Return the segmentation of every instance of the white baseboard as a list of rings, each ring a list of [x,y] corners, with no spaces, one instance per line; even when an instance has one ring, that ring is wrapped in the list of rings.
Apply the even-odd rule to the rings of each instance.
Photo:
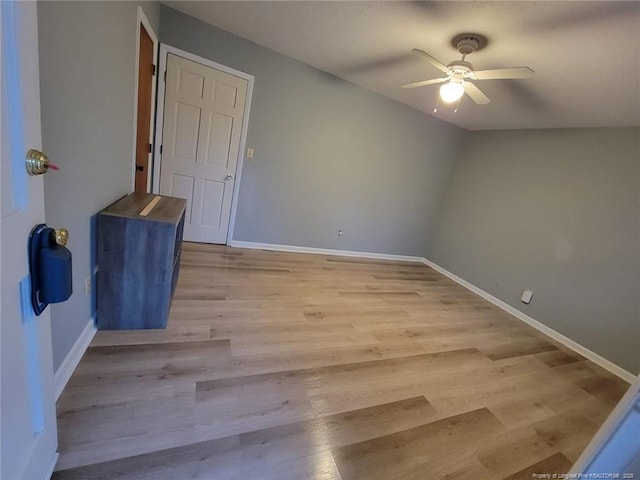
[[[87,323],[85,327],[73,345],[54,375],[54,384],[56,399],[58,399],[80,361],[84,353],[91,342],[97,331],[94,320],[92,317]]]
[[[632,384],[636,381],[637,377],[624,369],[542,323],[474,285],[440,266],[424,258],[423,263],[488,301],[515,317],[531,326],[555,340],[628,382]]]
[[[423,263],[424,257],[365,252],[307,247],[287,245],[272,244],[232,240],[229,244],[230,247],[266,250],[300,253],[329,255],[347,257],[365,258]]]
[[[422,263],[430,267],[493,304],[555,340],[628,382],[633,383],[638,377],[617,365],[515,308],[503,301],[438,265],[423,257],[364,252],[328,249],[263,243],[232,240],[229,244],[231,247],[301,253],[331,255],[349,257],[379,259]]]

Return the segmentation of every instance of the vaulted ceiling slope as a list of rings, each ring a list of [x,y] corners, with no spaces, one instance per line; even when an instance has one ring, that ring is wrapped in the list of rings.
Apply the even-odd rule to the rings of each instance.
[[[304,1],[288,2],[216,2],[166,1],[166,5],[249,40],[468,130],[490,129],[640,126],[640,2],[636,1],[438,2],[327,2]],[[443,76],[441,71],[410,52],[414,48],[425,50],[445,64],[461,58],[450,42],[455,35],[464,32],[477,32],[489,38],[487,47],[467,57],[477,70],[529,65],[536,73],[533,79],[482,81],[476,83],[492,100],[488,105],[476,105],[465,95],[456,114],[451,107],[433,112],[439,86],[433,85],[409,90],[400,88],[403,84]]]

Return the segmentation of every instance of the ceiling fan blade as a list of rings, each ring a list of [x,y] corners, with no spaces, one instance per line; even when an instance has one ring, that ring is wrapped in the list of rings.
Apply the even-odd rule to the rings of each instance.
[[[528,67],[515,67],[513,68],[496,69],[486,70],[480,70],[474,72],[475,79],[479,80],[500,79],[510,79],[529,78],[533,77],[535,72]]]
[[[490,103],[491,100],[477,87],[473,84],[465,81],[463,87],[465,91],[471,98],[476,104],[482,105]]]
[[[426,60],[437,68],[446,73],[449,73],[449,68],[441,62],[432,56],[425,52],[421,50],[417,49],[413,49],[412,52],[420,56]]]
[[[443,77],[445,78],[440,78],[422,81],[404,85],[401,88],[409,89],[412,88],[420,87],[433,84],[442,83],[450,79],[448,78],[450,77]]]

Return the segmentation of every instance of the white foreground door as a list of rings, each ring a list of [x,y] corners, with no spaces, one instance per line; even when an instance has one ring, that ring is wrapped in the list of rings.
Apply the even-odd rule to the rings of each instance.
[[[570,473],[576,476],[568,478],[603,478],[640,479],[640,376],[638,376],[627,392],[597,433],[572,468]]]
[[[169,53],[167,59],[160,187],[161,194],[187,199],[184,232],[184,239],[190,241],[226,244],[240,142],[248,82],[244,79]]]
[[[4,2],[0,3],[2,31],[2,56],[1,181],[1,277],[2,287],[0,327],[1,347],[1,435],[0,478],[10,480],[37,480],[48,478],[55,464],[57,441],[51,346],[51,328],[48,308],[37,318],[33,312],[29,299],[29,285],[27,251],[28,236],[35,225],[44,221],[43,177],[29,177],[25,169],[25,154],[31,148],[41,149],[39,81],[36,2]]]

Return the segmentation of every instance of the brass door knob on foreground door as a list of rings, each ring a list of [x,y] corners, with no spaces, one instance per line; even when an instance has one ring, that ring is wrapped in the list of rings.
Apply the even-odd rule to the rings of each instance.
[[[60,246],[66,246],[66,245],[68,241],[69,233],[67,229],[63,228],[57,228],[59,229],[55,229],[55,242]]]
[[[49,162],[47,155],[40,151],[36,149],[31,149],[26,153],[25,163],[26,169],[29,174],[33,176],[37,175],[41,175],[45,173],[50,169],[55,170],[59,170],[59,167]]]

